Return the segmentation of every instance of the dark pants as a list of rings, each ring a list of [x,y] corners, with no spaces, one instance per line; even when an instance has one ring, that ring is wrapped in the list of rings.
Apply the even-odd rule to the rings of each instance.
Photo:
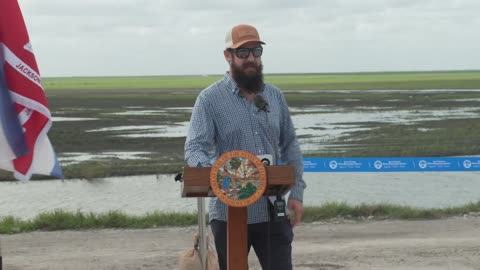
[[[247,247],[249,252],[252,245],[258,258],[263,270],[291,270],[292,266],[291,257],[293,234],[292,228],[288,219],[280,222],[268,222],[248,225],[248,240]],[[227,270],[227,222],[216,220],[212,220],[210,224],[215,241],[216,251],[217,251],[220,270]]]

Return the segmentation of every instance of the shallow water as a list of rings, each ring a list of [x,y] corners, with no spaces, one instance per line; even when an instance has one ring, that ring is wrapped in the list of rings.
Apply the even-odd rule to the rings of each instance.
[[[42,212],[51,211],[58,208],[74,211],[101,213],[112,210],[121,210],[126,213],[138,215],[153,211],[182,212],[192,212],[196,210],[197,199],[193,198],[180,198],[181,184],[173,181],[173,175],[117,177],[94,180],[65,180],[32,181],[27,183],[15,182],[0,182],[0,216],[11,215],[22,218],[31,218]],[[345,202],[353,204],[381,202],[427,208],[457,206],[480,200],[480,172],[436,172],[412,173],[305,173],[305,180],[308,186],[305,192],[305,205],[320,205],[325,202]]]
[[[348,109],[342,108],[335,108],[331,106],[311,106],[300,108],[292,107],[290,110],[292,114],[292,121],[295,123],[296,133],[300,137],[300,144],[303,151],[312,151],[326,148],[339,138],[349,136],[353,132],[370,130],[376,128],[368,123],[391,123],[408,125],[419,122],[447,119],[475,118],[480,117],[480,110],[476,107],[467,107],[452,109],[425,109],[419,108],[415,110],[396,110],[391,107],[365,107],[361,106]],[[110,136],[133,138],[185,137],[188,131],[189,121],[167,125],[164,124],[158,125],[118,126],[88,130],[85,132],[116,132]],[[128,111],[127,113],[131,114],[135,113],[139,115],[148,114],[146,111]],[[189,111],[188,108],[179,108],[180,111]],[[314,142],[310,142],[313,138]]]

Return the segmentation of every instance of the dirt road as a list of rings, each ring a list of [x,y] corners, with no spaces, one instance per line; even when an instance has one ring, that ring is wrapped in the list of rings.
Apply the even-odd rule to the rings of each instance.
[[[447,270],[480,269],[480,217],[460,217],[440,220],[422,221],[388,221],[345,222],[340,224],[326,223],[304,224],[295,228],[294,255],[294,270],[318,269],[325,270],[336,269],[375,270],[379,269],[400,270],[412,269],[419,270]],[[188,249],[192,242],[192,235],[196,228],[165,228],[142,230],[103,230],[81,231],[43,232],[0,236],[0,240],[5,270],[36,270],[45,269],[52,270],[117,269],[121,270],[132,269],[177,269],[177,256],[182,251]],[[249,256],[250,269],[260,269],[253,252]]]

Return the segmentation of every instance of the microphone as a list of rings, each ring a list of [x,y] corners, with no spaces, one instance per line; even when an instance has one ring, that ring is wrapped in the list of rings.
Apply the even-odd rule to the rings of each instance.
[[[277,148],[273,140],[271,129],[269,122],[269,116],[268,118],[269,112],[269,105],[265,98],[261,95],[256,95],[254,96],[253,101],[254,105],[258,108],[258,112],[262,111],[265,112],[267,127],[268,136],[267,137],[267,141],[273,151],[272,155],[273,157],[273,165],[277,164],[277,155],[276,157]]]
[[[265,112],[269,112],[269,105],[268,103],[263,96],[259,95],[255,95],[253,101],[254,105],[258,108],[258,112],[263,111]]]

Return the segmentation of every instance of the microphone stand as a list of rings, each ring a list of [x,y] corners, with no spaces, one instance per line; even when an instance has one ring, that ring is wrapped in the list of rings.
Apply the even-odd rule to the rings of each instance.
[[[274,144],[272,135],[271,128],[269,124],[269,116],[268,118],[269,112],[267,108],[266,107],[265,112],[267,125],[268,141],[269,144],[273,151],[273,164],[271,165],[275,165],[278,164],[277,155],[277,147],[275,147],[275,144]]]
[[[267,142],[273,151],[273,155],[272,156],[273,160],[272,165],[274,165],[278,163],[277,158],[277,148],[274,143],[272,139],[273,139],[270,125],[269,124],[269,118],[268,116],[269,112],[269,108],[268,110],[269,105],[267,101],[261,96],[257,94],[254,98],[254,103],[257,108],[258,108],[258,112],[262,111],[265,112],[266,117],[267,129],[268,139],[267,137]]]
[[[273,209],[273,213],[270,214],[272,219],[268,224],[267,228],[268,232],[268,237],[267,235],[269,246],[268,244],[267,255],[268,259],[267,264],[267,269],[270,270],[271,268],[271,258],[272,260],[270,245],[270,226],[271,226],[270,222],[286,219],[286,214],[285,210],[286,204],[281,195],[277,195],[274,203],[269,197],[268,201],[271,201]],[[267,101],[260,95],[256,95],[254,98],[254,105],[258,108],[258,112],[263,111],[265,112],[267,125],[267,142],[270,146],[273,151],[273,161],[274,165],[278,164],[277,155],[277,145],[274,143],[272,135],[271,127],[269,124],[269,111],[268,109],[269,105]]]

